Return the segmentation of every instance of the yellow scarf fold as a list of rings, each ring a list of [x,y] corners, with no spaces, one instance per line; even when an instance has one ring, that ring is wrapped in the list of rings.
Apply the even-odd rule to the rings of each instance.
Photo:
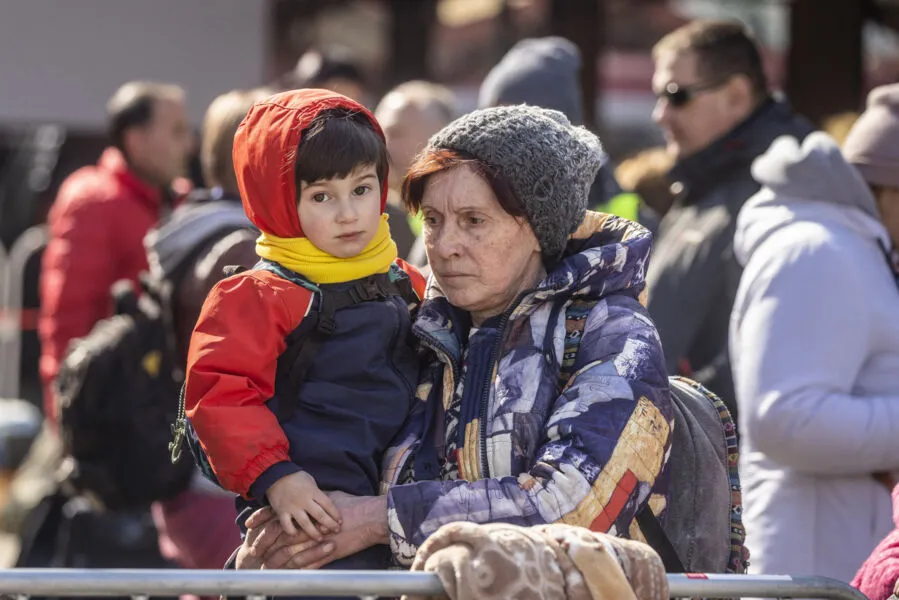
[[[390,234],[387,214],[382,214],[377,233],[372,240],[360,254],[349,258],[338,258],[319,249],[306,238],[282,238],[263,232],[257,240],[256,252],[261,258],[273,261],[305,277],[316,284],[342,283],[364,278],[375,274],[386,273],[397,257],[397,247]]]

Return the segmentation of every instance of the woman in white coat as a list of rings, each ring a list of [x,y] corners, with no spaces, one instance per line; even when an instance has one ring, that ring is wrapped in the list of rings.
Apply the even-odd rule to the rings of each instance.
[[[899,293],[895,257],[899,230],[899,85],[872,91],[867,110],[844,143],[845,158],[833,140],[823,133],[812,133],[801,145],[795,138],[779,138],[753,166],[753,175],[764,187],[746,203],[738,218],[735,250],[744,270],[732,315],[730,340],[742,434],[741,465],[748,546],[752,554],[751,571],[756,573],[829,576],[849,582],[874,547],[892,527],[889,481],[899,469]]]

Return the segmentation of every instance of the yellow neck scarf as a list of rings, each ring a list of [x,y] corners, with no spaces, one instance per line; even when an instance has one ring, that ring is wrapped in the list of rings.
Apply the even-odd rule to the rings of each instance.
[[[319,249],[306,238],[282,238],[263,232],[257,240],[256,251],[261,258],[273,261],[305,277],[316,284],[342,283],[364,278],[375,274],[388,272],[390,266],[397,257],[397,247],[390,234],[387,215],[383,213],[376,235],[364,250],[358,255],[348,258],[338,258]]]

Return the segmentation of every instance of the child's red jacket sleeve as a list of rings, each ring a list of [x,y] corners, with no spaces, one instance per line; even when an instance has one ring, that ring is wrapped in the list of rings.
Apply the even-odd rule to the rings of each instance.
[[[286,349],[285,339],[298,325],[308,312],[312,299],[312,292],[264,270],[252,270],[223,280],[212,289],[203,307],[191,339],[188,357],[185,398],[186,412],[219,482],[224,488],[248,497],[250,488],[261,474],[278,463],[290,463],[288,441],[275,415],[264,403],[273,396],[278,356]]]

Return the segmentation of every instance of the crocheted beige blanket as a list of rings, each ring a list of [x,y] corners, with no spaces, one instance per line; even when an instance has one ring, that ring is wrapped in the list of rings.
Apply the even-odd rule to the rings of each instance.
[[[592,532],[584,528],[565,525],[547,525],[528,528],[503,524],[480,525],[460,522],[443,526],[422,544],[416,556],[411,570],[435,572],[440,578],[450,600],[497,600],[501,599],[542,600],[667,600],[669,596],[664,567],[658,555],[646,544]],[[418,597],[404,597],[404,600],[431,600]]]

